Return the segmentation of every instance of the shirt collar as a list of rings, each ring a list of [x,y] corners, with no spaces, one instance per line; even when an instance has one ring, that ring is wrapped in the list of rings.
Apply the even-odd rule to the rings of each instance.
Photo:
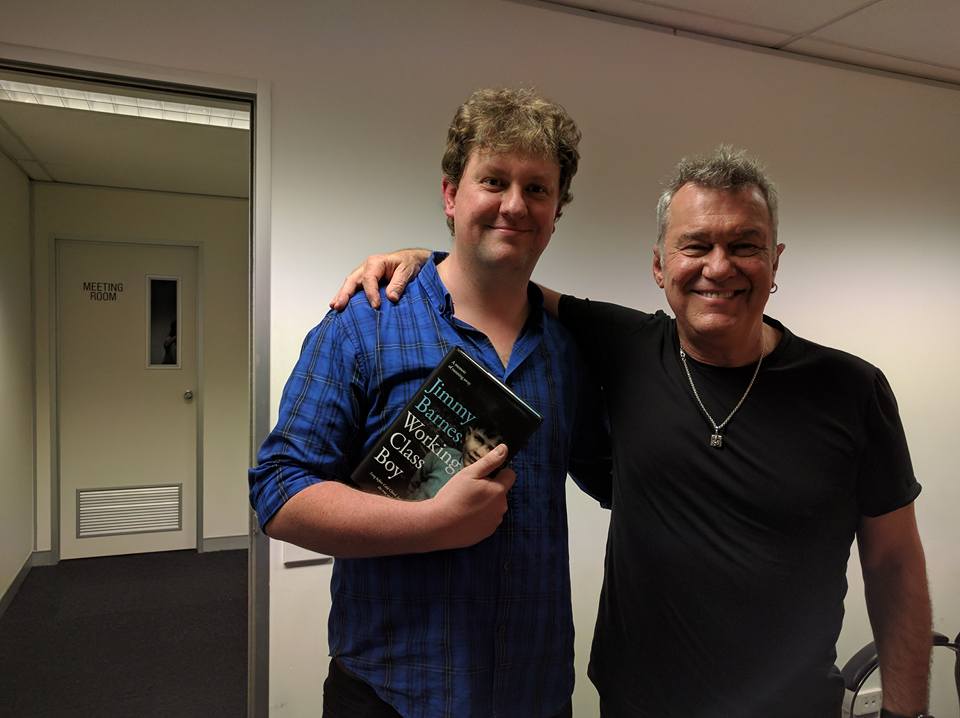
[[[449,319],[453,317],[454,309],[452,297],[439,276],[437,265],[448,256],[448,252],[434,251],[419,273],[420,281],[431,303],[441,315]],[[543,295],[539,287],[534,282],[529,282],[527,291],[530,310],[526,326],[527,330],[541,328],[543,323]]]
[[[437,265],[448,256],[448,252],[434,251],[418,275],[421,286],[438,313],[447,318],[451,318],[453,314],[453,303],[450,295],[439,276],[437,269]]]

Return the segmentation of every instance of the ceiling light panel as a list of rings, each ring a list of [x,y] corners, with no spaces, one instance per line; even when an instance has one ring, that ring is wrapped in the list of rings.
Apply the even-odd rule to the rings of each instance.
[[[74,89],[25,83],[0,79],[0,99],[17,102],[154,119],[248,130],[250,126],[249,111],[184,103],[163,101],[127,96],[84,91]]]

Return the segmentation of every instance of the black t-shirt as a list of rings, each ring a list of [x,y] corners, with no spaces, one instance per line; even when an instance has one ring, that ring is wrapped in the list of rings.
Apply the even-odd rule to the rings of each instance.
[[[711,427],[695,401],[681,363],[675,321],[661,312],[651,315],[613,305],[563,297],[560,318],[576,338],[604,390],[612,432],[614,477],[612,506],[604,578],[589,673],[600,694],[606,717],[701,718],[811,717],[837,715],[844,688],[835,665],[835,643],[841,627],[849,550],[861,515],[877,516],[909,504],[919,494],[893,393],[880,370],[854,356],[801,339],[770,318],[763,319],[784,333],[779,344],[767,357],[746,400],[725,429],[722,449],[710,447]],[[720,368],[687,360],[701,398],[716,421],[722,421],[743,394],[756,367]]]

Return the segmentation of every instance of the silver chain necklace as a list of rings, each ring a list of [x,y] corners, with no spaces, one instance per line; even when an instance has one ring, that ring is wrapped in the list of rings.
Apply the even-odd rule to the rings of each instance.
[[[706,408],[695,386],[686,358],[686,353],[681,343],[680,346],[680,358],[697,404],[710,423],[714,430],[710,437],[709,445],[713,448],[721,449],[723,445],[722,429],[727,425],[743,403],[751,390],[758,375],[764,356],[763,347],[761,342],[761,352],[753,375],[745,391],[727,417],[718,425]]]

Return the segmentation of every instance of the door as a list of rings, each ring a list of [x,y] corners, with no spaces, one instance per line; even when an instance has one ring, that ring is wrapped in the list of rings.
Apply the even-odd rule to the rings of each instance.
[[[60,500],[60,555],[62,559],[192,548],[196,547],[197,447],[196,377],[197,373],[196,249],[192,247],[57,240],[58,337],[58,416]]]

